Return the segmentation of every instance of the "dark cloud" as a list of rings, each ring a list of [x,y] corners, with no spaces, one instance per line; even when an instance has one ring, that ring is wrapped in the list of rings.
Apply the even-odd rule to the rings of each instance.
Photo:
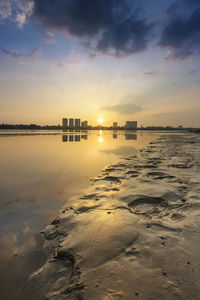
[[[167,14],[168,18],[174,19],[173,18],[177,17],[178,14],[180,9],[180,4],[179,6],[180,2],[178,5],[178,2],[173,3],[172,6],[171,4],[167,10]],[[184,0],[180,0],[182,1]]]
[[[142,108],[140,106],[133,103],[128,103],[124,104],[111,106],[106,106],[101,108],[101,110],[107,111],[111,111],[116,112],[122,115],[129,115],[142,111]]]
[[[131,54],[143,50],[147,47],[151,34],[153,25],[146,22],[144,17],[139,17],[138,10],[133,9],[133,2],[129,2],[125,0],[72,0],[61,0],[57,1],[53,0],[35,0],[34,16],[38,18],[46,28],[51,29],[63,30],[74,36],[84,39],[86,45],[91,48],[105,53],[120,56]]]
[[[46,43],[55,43],[54,30],[66,33],[71,36],[78,38],[82,44],[88,49],[91,57],[95,57],[99,52],[120,57],[136,53],[145,50],[150,42],[155,45],[156,42],[161,48],[165,48],[169,50],[166,59],[184,59],[190,56],[200,53],[200,0],[170,0],[160,3],[157,7],[153,3],[156,1],[150,0],[69,0],[0,0],[0,23],[8,19],[17,23],[18,27],[22,28],[31,17],[38,20],[47,31],[47,34],[41,40]],[[168,21],[165,24],[166,17]]]
[[[165,27],[162,33],[160,43],[159,43],[161,47],[166,47],[170,49],[169,54],[167,58],[175,58],[184,59],[189,56],[199,53],[200,49],[200,9],[195,9],[190,15],[186,17],[181,15],[170,18],[168,23]]]
[[[190,5],[196,4],[200,4],[200,0],[183,0],[184,2]]]

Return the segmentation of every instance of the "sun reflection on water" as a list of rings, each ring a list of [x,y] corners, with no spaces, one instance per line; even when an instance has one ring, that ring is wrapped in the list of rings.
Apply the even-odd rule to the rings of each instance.
[[[103,137],[99,136],[101,137],[98,137],[98,142],[101,143],[103,142]]]

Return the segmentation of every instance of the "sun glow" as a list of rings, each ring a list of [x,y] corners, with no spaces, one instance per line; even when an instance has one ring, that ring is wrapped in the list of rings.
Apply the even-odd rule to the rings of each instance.
[[[103,118],[99,118],[98,121],[99,124],[101,124],[105,121],[104,120]]]

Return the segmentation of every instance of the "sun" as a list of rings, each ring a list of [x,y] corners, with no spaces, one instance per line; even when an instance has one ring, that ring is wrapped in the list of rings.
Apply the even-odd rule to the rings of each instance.
[[[99,118],[98,121],[99,124],[103,124],[104,120],[103,118]]]

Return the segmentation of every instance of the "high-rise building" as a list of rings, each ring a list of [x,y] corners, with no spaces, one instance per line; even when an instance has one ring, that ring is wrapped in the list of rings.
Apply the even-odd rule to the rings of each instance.
[[[137,121],[126,121],[125,128],[125,129],[129,129],[136,130],[137,128]]]
[[[74,128],[74,119],[70,118],[69,121],[69,128],[72,129]]]
[[[77,119],[71,118],[63,118],[62,121],[62,125],[63,129],[80,129],[81,127],[83,128],[87,128],[88,126],[88,122],[86,121],[81,122],[81,119],[75,118]]]
[[[116,129],[117,129],[118,125],[118,123],[117,122],[113,122],[113,128]]]
[[[63,129],[67,129],[68,127],[68,118],[63,118],[62,121],[62,125]]]
[[[75,119],[75,128],[80,128],[81,126],[81,120],[79,119]]]
[[[83,128],[87,128],[88,126],[88,121],[84,121],[82,122],[81,123],[81,127]]]

